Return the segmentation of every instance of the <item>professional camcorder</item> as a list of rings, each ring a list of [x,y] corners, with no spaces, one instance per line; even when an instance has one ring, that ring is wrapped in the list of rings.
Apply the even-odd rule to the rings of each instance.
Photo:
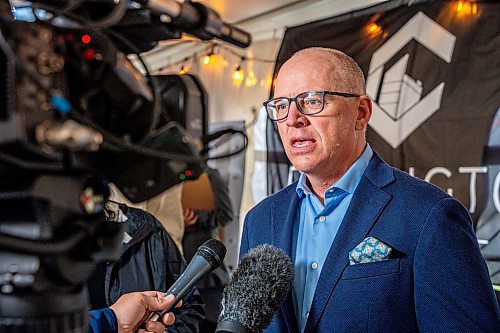
[[[205,169],[210,141],[222,135],[239,132],[229,129],[208,135],[206,94],[200,81],[193,75],[151,75],[139,54],[151,49],[161,40],[180,38],[184,32],[205,40],[217,38],[241,47],[249,46],[250,37],[247,33],[223,22],[215,11],[198,3],[169,0],[76,0],[12,1],[0,0],[0,320],[0,332],[81,332],[87,330],[85,283],[98,261],[115,259],[123,233],[120,224],[106,222],[104,208],[110,194],[108,183],[113,182],[132,203],[144,201],[185,180],[197,178]]]

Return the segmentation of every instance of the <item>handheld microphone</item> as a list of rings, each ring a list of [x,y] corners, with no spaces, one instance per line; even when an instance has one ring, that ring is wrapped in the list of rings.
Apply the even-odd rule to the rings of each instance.
[[[200,246],[187,267],[181,275],[168,290],[165,295],[173,294],[175,296],[175,300],[172,306],[160,312],[152,312],[146,321],[159,321],[163,315],[170,311],[199,280],[201,277],[217,268],[220,265],[224,258],[226,253],[226,248],[223,243],[216,239],[210,239]]]
[[[268,244],[263,244],[249,251],[242,259],[239,265],[234,272],[230,281],[223,292],[222,309],[216,331],[218,333],[260,333],[269,325],[274,315],[289,292],[291,288],[294,272],[294,267],[289,257],[281,250]]]

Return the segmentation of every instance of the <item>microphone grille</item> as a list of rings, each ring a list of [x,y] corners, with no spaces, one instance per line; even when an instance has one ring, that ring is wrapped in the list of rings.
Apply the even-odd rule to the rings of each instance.
[[[196,255],[200,255],[208,261],[212,268],[218,267],[224,259],[226,254],[226,248],[224,244],[220,241],[215,239],[208,240],[197,249]]]
[[[264,244],[251,249],[242,259],[233,273],[231,280],[224,290],[222,304],[222,311],[219,318],[219,322],[238,322],[250,333],[261,333],[268,325],[291,289],[294,273],[294,267],[289,256],[282,250],[268,244]]]

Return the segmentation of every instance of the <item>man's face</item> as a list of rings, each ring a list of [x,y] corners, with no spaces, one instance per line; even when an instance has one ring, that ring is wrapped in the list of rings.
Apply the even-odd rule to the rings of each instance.
[[[338,177],[344,173],[360,154],[359,148],[362,140],[364,148],[364,130],[356,129],[359,102],[358,98],[347,98],[336,96],[326,95],[324,109],[319,114],[306,116],[299,112],[295,102],[291,103],[288,118],[278,122],[278,128],[287,156],[291,162],[298,170],[325,180]],[[325,61],[303,56],[296,56],[283,65],[278,75],[276,82],[274,97],[288,97],[292,98],[303,92],[310,91],[333,91],[346,92],[342,82],[336,82],[335,73]]]

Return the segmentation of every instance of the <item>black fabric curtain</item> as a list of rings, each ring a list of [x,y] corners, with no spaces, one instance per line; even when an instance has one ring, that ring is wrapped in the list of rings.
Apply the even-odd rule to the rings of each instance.
[[[374,110],[367,134],[368,142],[388,163],[415,176],[435,184],[462,202],[472,216],[483,254],[487,260],[493,282],[500,285],[500,26],[500,1],[465,2],[437,1],[392,1],[347,14],[287,29],[276,63],[275,76],[283,63],[295,52],[304,48],[315,46],[336,48],[348,54],[356,60],[367,77],[367,93],[374,101]],[[289,176],[289,165],[273,123],[268,120],[267,133],[268,155],[268,189],[269,195],[281,189],[296,177]]]
[[[414,130],[397,147],[393,147],[381,134],[385,129],[369,127],[367,136],[369,143],[389,163],[420,178],[430,177],[431,182],[450,192],[467,207],[475,206],[471,213],[475,222],[485,205],[487,194],[485,175],[481,170],[468,170],[483,166],[485,148],[489,139],[493,120],[500,103],[500,33],[500,3],[491,1],[477,2],[477,14],[457,13],[457,1],[391,1],[379,5],[329,19],[287,29],[276,63],[275,76],[283,63],[296,51],[312,46],[331,47],[341,50],[354,58],[368,77],[373,54],[385,45],[411,20],[420,12],[447,31],[455,39],[450,61],[445,61],[416,38],[411,38],[382,65],[384,71],[393,67],[402,57],[408,56],[405,74],[421,85],[421,100],[441,84],[444,83],[439,109]],[[273,123],[269,121],[267,126],[268,158],[269,165],[268,180],[269,194],[274,193],[286,185],[289,178],[287,161]],[[383,29],[378,35],[370,36],[367,32],[367,25],[375,23]],[[379,96],[370,96],[377,104]]]

